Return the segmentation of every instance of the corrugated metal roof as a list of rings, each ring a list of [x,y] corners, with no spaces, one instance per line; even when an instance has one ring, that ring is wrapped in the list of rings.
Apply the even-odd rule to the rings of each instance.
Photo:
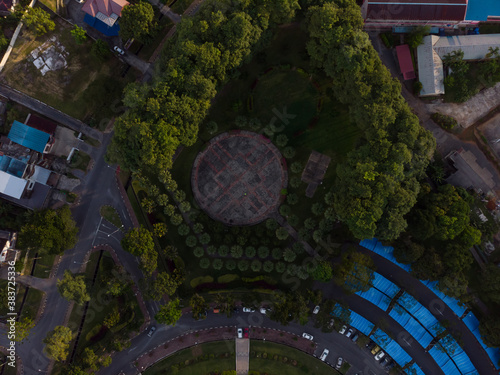
[[[0,193],[4,194],[17,199],[21,198],[21,196],[27,183],[27,181],[23,179],[11,175],[3,171],[0,171]]]
[[[497,0],[469,0],[465,19],[469,21],[486,21],[490,17],[500,17],[500,2]]]
[[[413,79],[416,78],[409,47],[406,43],[405,45],[396,46],[396,50],[401,71],[405,80]]]
[[[49,140],[50,135],[37,129],[28,126],[15,120],[8,135],[9,139],[16,143],[41,153],[43,152],[46,145]]]
[[[433,35],[424,37],[423,42],[417,49],[418,63],[418,68],[419,80],[422,84],[422,89],[420,93],[421,96],[428,96],[444,94],[444,76],[442,60],[433,48],[434,43],[440,38]]]
[[[39,166],[35,166],[35,170],[33,174],[29,180],[34,181],[44,185],[46,185],[51,173],[51,171]]]
[[[434,44],[434,49],[441,58],[452,52],[462,50],[464,53],[464,60],[473,60],[484,59],[490,48],[500,47],[500,34],[484,34],[482,35],[464,35],[458,36],[440,37]]]
[[[461,21],[465,19],[467,7],[467,0],[442,0],[438,1],[426,0],[391,0],[368,0],[367,6],[366,19],[371,20],[400,20],[423,21]]]
[[[57,125],[53,122],[47,119],[39,117],[35,115],[31,114],[26,122],[26,125],[52,135],[54,135],[57,128]]]

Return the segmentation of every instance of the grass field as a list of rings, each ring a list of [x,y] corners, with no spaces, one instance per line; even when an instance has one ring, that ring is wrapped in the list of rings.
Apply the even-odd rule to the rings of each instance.
[[[199,345],[193,348],[186,349],[178,352],[170,356],[143,372],[144,375],[160,375],[167,374],[188,375],[195,375],[208,374],[212,371],[218,371],[235,370],[234,341],[222,341],[220,342],[210,343]],[[214,358],[191,364],[177,370],[172,370],[172,366],[181,363],[185,363],[185,361],[194,359],[204,355],[213,356]],[[222,355],[229,353],[227,358]]]
[[[40,278],[48,278],[53,265],[56,255],[52,254],[45,254],[35,261],[37,262],[36,263],[34,271],[33,276]]]
[[[91,158],[90,157],[89,155],[81,151],[75,150],[71,159],[70,166],[70,168],[75,169],[79,169],[85,172],[86,172]]]
[[[295,349],[282,345],[269,342],[265,342],[255,340],[251,340],[250,347],[251,356],[250,357],[250,371],[258,371],[262,374],[266,373],[270,375],[279,375],[283,374],[292,375],[303,375],[307,374],[322,375],[330,375],[339,374],[336,370],[325,364],[316,358]],[[262,354],[267,352],[267,359],[252,357],[253,352]],[[288,358],[287,364],[282,361],[273,359],[274,355]],[[297,361],[297,365],[295,367],[289,362],[293,359]]]
[[[20,307],[25,294],[27,293],[26,299],[24,303],[23,308],[21,312],[21,318],[28,317],[35,321],[36,316],[38,312],[43,295],[42,291],[32,288],[27,289],[24,285],[18,283],[18,291],[16,297],[16,304],[15,302],[16,311],[19,312]],[[6,316],[8,311],[6,306],[0,306],[0,316]],[[5,280],[0,280],[0,287],[3,290],[7,290],[7,285],[9,283]]]
[[[123,89],[126,83],[135,79],[136,72],[132,69],[122,78],[127,66],[111,55],[105,62],[97,60],[91,53],[92,42],[90,39],[78,46],[70,32],[70,25],[55,18],[56,28],[55,30],[35,39],[32,34],[25,30],[20,36],[1,76],[9,85],[34,97],[78,119],[88,121],[91,125],[98,126],[101,120],[110,118],[119,114],[116,110],[121,99]],[[67,53],[66,57],[67,67],[47,72],[43,77],[33,63],[30,55],[31,51],[45,43],[49,46],[52,42],[48,40],[53,37],[62,45]]]
[[[101,216],[106,220],[118,228],[121,228],[122,224],[121,218],[120,217],[116,209],[110,206],[106,205],[105,206],[101,206],[100,211]]]

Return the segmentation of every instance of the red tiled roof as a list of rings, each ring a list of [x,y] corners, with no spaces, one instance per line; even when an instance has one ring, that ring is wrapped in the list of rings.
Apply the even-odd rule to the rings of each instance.
[[[0,11],[3,12],[10,12],[11,9],[13,4],[13,0],[0,0]]]
[[[121,17],[121,11],[123,7],[129,4],[126,0],[87,0],[83,6],[81,10],[93,17],[96,17],[97,13],[100,12],[109,17],[114,13]]]
[[[35,115],[31,114],[26,124],[27,125],[31,127],[39,130],[51,135],[54,135],[57,127],[57,125],[53,122],[47,119],[42,118]]]
[[[367,0],[367,6],[366,19],[375,20],[409,20],[416,21],[420,20],[439,21],[461,21],[465,19],[467,7],[467,0],[376,0]]]
[[[413,79],[416,78],[410,52],[409,46],[407,44],[401,45],[396,47],[396,50],[401,71],[405,80]]]

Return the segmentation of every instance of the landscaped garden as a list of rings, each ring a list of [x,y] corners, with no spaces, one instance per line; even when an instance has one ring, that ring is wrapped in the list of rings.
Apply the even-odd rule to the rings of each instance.
[[[235,352],[234,341],[224,341],[198,345],[194,347],[180,351],[164,359],[142,373],[145,375],[157,375],[169,373],[169,374],[188,375],[208,374],[214,372],[222,373],[221,372],[235,369]]]

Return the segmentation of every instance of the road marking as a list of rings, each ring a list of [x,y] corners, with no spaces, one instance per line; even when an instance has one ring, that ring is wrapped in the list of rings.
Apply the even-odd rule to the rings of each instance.
[[[129,353],[137,348],[137,346],[132,348],[128,351]]]

